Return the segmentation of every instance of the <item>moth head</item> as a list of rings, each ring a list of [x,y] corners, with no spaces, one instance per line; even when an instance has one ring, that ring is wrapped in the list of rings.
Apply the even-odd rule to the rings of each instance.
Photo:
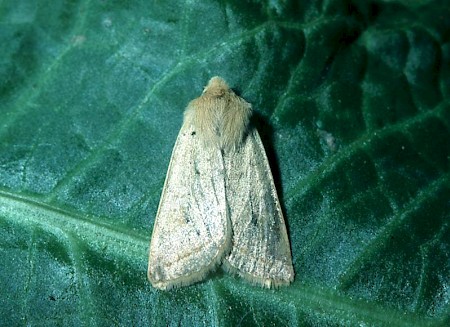
[[[222,78],[216,76],[211,78],[200,97],[191,101],[185,112],[184,118],[184,122],[188,125],[194,126],[195,134],[203,141],[206,146],[212,146],[228,152],[232,152],[240,147],[245,138],[251,114],[251,105],[234,93]]]
[[[204,89],[203,94],[206,95],[214,97],[221,97],[225,95],[230,89],[226,82],[221,78],[217,76],[211,78],[207,85]]]

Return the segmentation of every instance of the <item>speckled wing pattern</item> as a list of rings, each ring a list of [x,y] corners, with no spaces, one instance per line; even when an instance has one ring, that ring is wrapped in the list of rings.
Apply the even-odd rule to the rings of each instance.
[[[186,121],[180,131],[174,148],[154,226],[149,256],[148,276],[153,286],[162,289],[167,289],[175,286],[188,285],[200,280],[222,260],[224,255],[229,252],[231,237],[231,227],[228,220],[225,193],[223,159],[219,149],[212,151],[204,151],[203,145],[199,140],[194,127]]]
[[[231,252],[225,257],[224,266],[227,270],[235,272],[252,283],[267,287],[286,285],[294,279],[294,274],[287,232],[272,176],[267,158],[259,135],[255,128],[251,128],[242,145],[237,151],[225,155],[226,185],[227,204],[229,208],[233,232],[233,236]]]

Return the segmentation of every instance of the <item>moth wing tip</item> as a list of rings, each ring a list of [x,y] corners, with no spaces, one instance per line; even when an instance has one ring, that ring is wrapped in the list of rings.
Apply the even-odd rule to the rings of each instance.
[[[294,280],[294,272],[292,267],[288,269],[289,273],[286,275],[269,278],[253,275],[247,272],[243,272],[237,268],[233,266],[227,261],[225,260],[222,266],[224,270],[234,275],[237,275],[253,285],[258,286],[269,289],[277,289],[277,288],[290,285]]]
[[[160,280],[156,280],[149,270],[147,274],[148,279],[153,287],[158,289],[161,290],[167,290],[168,288],[168,283]]]
[[[197,272],[185,275],[179,276],[175,278],[164,278],[167,274],[159,275],[151,269],[151,262],[149,262],[149,266],[147,274],[149,280],[153,287],[164,291],[185,286],[189,286],[196,283],[203,281],[207,275],[215,271],[221,263],[225,255],[229,252],[231,244],[231,240],[229,237],[225,237],[223,246],[219,249],[217,257],[216,255],[211,262],[203,267]]]
[[[166,291],[177,288],[185,286],[189,286],[203,281],[206,276],[211,271],[204,271],[202,273],[190,276],[190,275],[185,276],[170,280],[160,281],[156,281],[149,278],[150,281],[153,287],[158,289],[161,290]]]
[[[252,284],[263,288],[272,289],[278,289],[278,288],[290,285],[293,280],[293,277],[288,279],[276,279],[272,278],[248,277],[243,277]]]

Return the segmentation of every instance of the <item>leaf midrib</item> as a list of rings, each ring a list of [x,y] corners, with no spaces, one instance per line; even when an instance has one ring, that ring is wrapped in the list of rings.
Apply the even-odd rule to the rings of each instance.
[[[94,250],[112,257],[118,257],[130,263],[132,267],[141,270],[146,263],[147,252],[149,244],[149,236],[145,237],[142,235],[120,227],[105,223],[98,217],[85,217],[61,208],[41,202],[28,196],[14,194],[0,189],[0,216],[4,219],[16,224],[28,225],[29,226],[38,225],[45,230],[57,236],[61,231],[69,237],[73,235],[81,239]]]

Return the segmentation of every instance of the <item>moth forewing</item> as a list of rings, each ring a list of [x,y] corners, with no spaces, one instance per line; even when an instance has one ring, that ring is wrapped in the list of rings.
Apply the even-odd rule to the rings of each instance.
[[[215,268],[229,250],[231,241],[231,227],[228,222],[225,194],[223,161],[219,150],[205,152],[202,144],[199,140],[195,127],[189,119],[185,119],[176,142],[172,155],[156,218],[150,247],[148,273],[148,277],[154,287],[165,289],[177,286],[188,285],[203,279],[208,272]]]
[[[233,242],[230,254],[224,258],[224,266],[227,270],[234,272],[253,283],[266,287],[286,285],[293,281],[294,274],[289,243],[286,228],[270,168],[260,137],[256,129],[252,127],[239,150],[225,155],[226,185],[226,192],[233,232]]]

